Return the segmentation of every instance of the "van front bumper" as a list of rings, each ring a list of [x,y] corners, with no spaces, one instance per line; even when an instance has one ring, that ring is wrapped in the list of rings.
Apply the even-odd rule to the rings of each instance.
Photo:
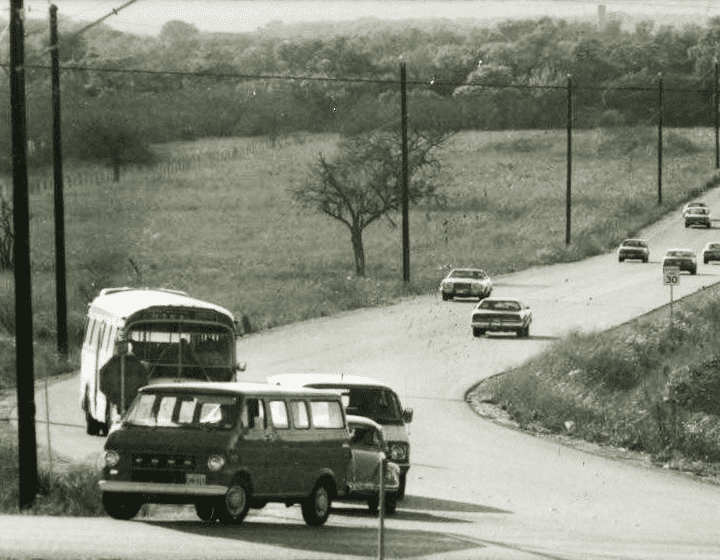
[[[227,487],[218,485],[195,485],[164,483],[140,482],[120,481],[100,480],[98,484],[101,491],[105,492],[128,493],[150,495],[177,495],[208,496],[223,496],[227,491]]]

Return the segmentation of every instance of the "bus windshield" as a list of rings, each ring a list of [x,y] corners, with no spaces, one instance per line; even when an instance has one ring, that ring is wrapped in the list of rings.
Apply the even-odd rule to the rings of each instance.
[[[172,322],[134,323],[128,331],[128,352],[142,361],[148,367],[150,379],[167,378],[176,378],[221,381],[230,381],[234,373],[234,334],[219,325]]]

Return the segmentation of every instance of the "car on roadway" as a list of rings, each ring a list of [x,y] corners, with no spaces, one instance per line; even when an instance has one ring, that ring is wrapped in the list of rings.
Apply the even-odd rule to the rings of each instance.
[[[703,260],[704,264],[707,264],[711,261],[720,261],[720,243],[716,242],[707,243],[702,252]]]
[[[487,272],[481,269],[467,268],[458,268],[451,271],[441,282],[439,290],[444,301],[451,300],[456,297],[476,297],[481,300],[491,295],[493,286],[491,279]]]
[[[667,250],[667,251],[662,261],[662,267],[664,268],[674,266],[678,267],[682,271],[686,271],[693,275],[697,274],[697,256],[692,250],[684,248],[675,248]]]
[[[375,514],[379,512],[380,492],[379,472],[382,464],[384,475],[383,483],[384,501],[384,514],[392,515],[396,510],[398,493],[400,481],[400,467],[396,464],[387,460],[388,446],[383,434],[382,426],[370,419],[362,416],[347,415],[350,437],[351,460],[347,475],[348,491],[341,501],[365,501],[371,513]]]
[[[684,224],[686,228],[695,225],[703,226],[709,228],[711,227],[711,216],[709,208],[703,207],[691,207],[684,213]]]
[[[681,212],[683,217],[684,218],[687,212],[692,208],[708,208],[708,205],[705,203],[697,201],[692,201],[685,204]]]
[[[472,332],[475,337],[483,336],[488,332],[514,332],[520,337],[528,337],[532,320],[532,312],[529,306],[514,298],[490,297],[484,299],[478,303],[472,314]]]
[[[327,373],[285,373],[267,377],[267,383],[289,387],[302,387],[329,390],[340,394],[348,415],[363,416],[372,420],[382,426],[388,449],[388,459],[400,467],[400,481],[397,496],[399,500],[404,498],[408,471],[410,467],[410,455],[411,449],[408,425],[413,421],[413,408],[402,408],[401,402],[397,394],[391,387],[380,381],[363,376]]]
[[[646,240],[642,239],[630,238],[632,239],[625,239],[618,248],[618,258],[619,262],[623,262],[626,260],[640,260],[645,263],[647,263],[649,259],[649,248]]]

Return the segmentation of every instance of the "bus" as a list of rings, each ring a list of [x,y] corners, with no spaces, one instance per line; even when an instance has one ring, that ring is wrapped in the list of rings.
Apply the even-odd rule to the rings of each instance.
[[[107,435],[110,426],[122,415],[140,387],[158,382],[177,381],[237,381],[238,372],[244,371],[245,366],[236,362],[236,339],[240,335],[237,323],[232,313],[221,306],[190,297],[187,293],[175,290],[121,287],[105,289],[89,304],[81,356],[81,370],[80,403],[85,416],[86,430],[89,435]]]

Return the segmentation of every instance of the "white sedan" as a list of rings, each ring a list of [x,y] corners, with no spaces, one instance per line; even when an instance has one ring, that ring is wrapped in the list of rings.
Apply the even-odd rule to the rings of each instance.
[[[483,270],[479,269],[464,268],[462,269],[453,269],[442,281],[439,290],[444,301],[451,300],[455,297],[476,297],[482,300],[490,295],[492,291],[492,282],[489,275]]]
[[[472,332],[475,337],[479,337],[490,331],[499,332],[514,332],[520,337],[528,337],[532,320],[532,313],[529,307],[517,299],[511,298],[490,297],[479,302],[472,314]]]

